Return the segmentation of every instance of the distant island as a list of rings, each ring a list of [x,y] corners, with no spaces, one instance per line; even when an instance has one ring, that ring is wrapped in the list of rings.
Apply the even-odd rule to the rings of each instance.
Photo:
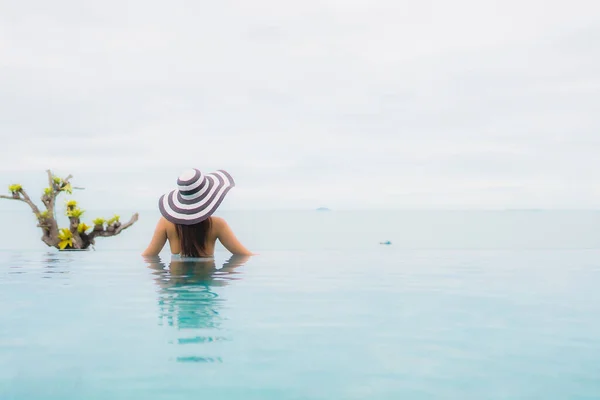
[[[317,211],[332,211],[332,210],[326,207],[320,207],[315,210]]]

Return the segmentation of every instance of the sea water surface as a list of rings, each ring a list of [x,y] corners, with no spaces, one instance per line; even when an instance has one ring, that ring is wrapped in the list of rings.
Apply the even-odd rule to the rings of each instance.
[[[98,239],[95,252],[57,252],[43,247],[29,212],[0,212],[2,224],[16,228],[0,233],[0,399],[192,399],[600,399],[600,212],[586,211],[470,211],[373,211],[330,212],[238,211],[223,214],[243,242],[260,255],[249,258],[232,257],[219,247],[214,260],[172,261],[166,252],[158,258],[144,259],[138,255],[148,242],[158,214],[152,212],[141,213],[140,222],[117,238]],[[378,244],[389,239],[391,246]]]

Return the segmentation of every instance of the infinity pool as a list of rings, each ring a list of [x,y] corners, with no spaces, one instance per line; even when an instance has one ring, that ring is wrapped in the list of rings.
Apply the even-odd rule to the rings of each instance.
[[[593,399],[600,398],[600,251],[594,250],[464,250],[401,250],[381,247],[370,251],[268,251],[251,259],[231,258],[218,253],[215,261],[173,262],[158,259],[144,260],[135,251],[53,252],[0,252],[0,399],[7,400],[58,399],[386,399]]]

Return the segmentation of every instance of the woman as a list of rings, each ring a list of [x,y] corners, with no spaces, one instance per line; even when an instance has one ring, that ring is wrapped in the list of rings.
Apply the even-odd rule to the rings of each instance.
[[[217,239],[234,255],[253,255],[237,239],[224,219],[212,216],[230,189],[235,186],[234,180],[227,172],[220,170],[214,173],[204,175],[197,168],[182,173],[177,182],[179,188],[163,196],[159,199],[159,207],[162,217],[158,222],[153,237],[149,246],[141,255],[146,256],[154,256],[158,255],[168,240],[172,256],[191,257],[212,257]]]

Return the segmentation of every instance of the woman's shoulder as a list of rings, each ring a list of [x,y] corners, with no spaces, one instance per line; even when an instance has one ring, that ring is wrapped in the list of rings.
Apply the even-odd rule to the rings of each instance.
[[[164,216],[161,216],[158,222],[159,226],[166,228],[175,227],[175,224],[174,224],[166,219]]]
[[[224,218],[216,216],[211,216],[210,219],[212,224],[219,225],[226,224],[226,222]]]
[[[176,225],[173,223],[167,220],[165,217],[161,216],[161,217],[158,224],[159,224],[160,228],[167,233],[168,237],[171,237],[173,233],[177,231]]]
[[[211,216],[210,219],[211,225],[211,229],[216,233],[220,232],[223,228],[223,227],[227,226],[227,223],[225,219],[221,217],[215,216]]]

